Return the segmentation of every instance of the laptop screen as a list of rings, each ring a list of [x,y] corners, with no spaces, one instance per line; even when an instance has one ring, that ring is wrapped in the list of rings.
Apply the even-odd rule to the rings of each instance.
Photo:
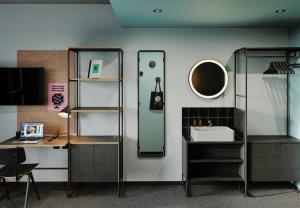
[[[42,123],[27,123],[23,122],[25,123],[21,123],[21,136],[20,134],[21,139],[32,138],[43,138],[43,130],[44,124]]]

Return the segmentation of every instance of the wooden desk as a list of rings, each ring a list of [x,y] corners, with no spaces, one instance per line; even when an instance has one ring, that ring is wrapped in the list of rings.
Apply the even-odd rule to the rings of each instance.
[[[42,148],[40,147],[45,147],[50,148],[48,147],[58,148],[62,148],[67,146],[68,142],[68,140],[66,136],[61,136],[56,138],[49,142],[47,141],[52,137],[47,137],[46,135],[40,142],[35,144],[29,143],[20,143],[19,140],[14,137],[7,140],[1,143],[0,144],[0,148],[4,148],[23,147],[37,147]]]

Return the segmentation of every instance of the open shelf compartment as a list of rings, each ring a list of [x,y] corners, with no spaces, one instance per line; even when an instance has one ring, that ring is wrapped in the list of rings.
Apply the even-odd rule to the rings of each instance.
[[[190,181],[243,181],[243,178],[241,172],[242,165],[238,163],[224,163],[220,162],[218,163],[207,163],[197,164],[193,163],[189,165],[189,175]]]
[[[195,144],[189,145],[189,162],[228,162],[239,162],[237,163],[243,162],[241,155],[241,152],[243,148],[243,145],[238,145],[240,144],[235,143],[224,145],[216,144],[212,143],[210,144],[206,143],[204,144]]]

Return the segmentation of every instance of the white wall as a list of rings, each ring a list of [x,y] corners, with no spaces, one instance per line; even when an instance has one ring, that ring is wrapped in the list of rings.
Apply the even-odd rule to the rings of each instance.
[[[287,117],[287,80],[286,75],[265,75],[262,73],[269,68],[271,61],[278,61],[281,59],[263,58],[248,58],[248,74],[247,78],[248,90],[247,121],[248,119],[247,128],[247,135],[286,135],[287,131],[286,121]],[[280,61],[286,61],[284,59]]]
[[[124,171],[125,179],[129,181],[174,181],[181,180],[181,107],[233,107],[233,50],[242,47],[258,47],[287,46],[288,42],[287,29],[170,29],[125,29],[120,27],[110,6],[92,5],[0,5],[0,66],[8,65],[14,66],[16,62],[16,50],[21,49],[38,49],[42,50],[61,49],[66,49],[70,46],[85,45],[94,45],[105,46],[116,45],[124,48],[125,122],[124,162]],[[166,157],[157,159],[137,159],[137,51],[141,49],[161,49],[166,51],[166,149]],[[195,62],[206,58],[215,59],[226,65],[230,75],[229,86],[222,97],[212,100],[204,100],[193,94],[188,85],[188,74],[191,67]],[[7,107],[0,107],[0,135],[2,139],[14,134],[16,121],[14,107],[8,108],[12,113],[7,116]],[[44,152],[37,150],[34,154],[39,156],[43,162],[66,163],[66,155],[62,154],[60,158],[48,156],[43,157]],[[66,175],[58,174],[47,178],[37,175],[40,180],[64,180]],[[26,153],[31,155],[30,150]],[[5,129],[4,125],[10,127]]]

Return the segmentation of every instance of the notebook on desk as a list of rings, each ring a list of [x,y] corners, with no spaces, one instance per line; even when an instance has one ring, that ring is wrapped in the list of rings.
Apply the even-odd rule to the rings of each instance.
[[[20,142],[23,143],[38,143],[44,136],[44,132],[43,127],[44,129],[44,124],[39,122],[23,122],[21,123],[20,132]]]

